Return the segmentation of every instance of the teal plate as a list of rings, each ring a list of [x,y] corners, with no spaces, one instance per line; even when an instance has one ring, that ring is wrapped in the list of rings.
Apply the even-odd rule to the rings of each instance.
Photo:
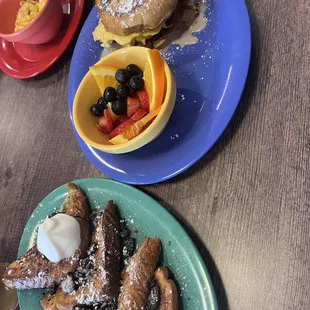
[[[162,241],[162,265],[167,266],[172,273],[176,282],[178,288],[180,305],[178,309],[191,310],[217,310],[218,308],[214,291],[210,276],[202,259],[197,249],[183,228],[172,215],[154,200],[142,192],[132,187],[108,180],[100,179],[86,179],[82,180],[74,181],[84,192],[87,196],[92,210],[102,210],[108,200],[113,200],[118,204],[122,217],[126,219],[131,230],[139,245],[146,236],[158,238]],[[36,228],[38,224],[54,211],[59,209],[67,193],[65,186],[62,186],[52,192],[41,201],[29,219],[22,236],[19,248],[18,256],[22,255],[32,246],[36,239]],[[42,310],[40,303],[40,298],[45,290],[27,290],[18,292],[19,303],[21,310]]]

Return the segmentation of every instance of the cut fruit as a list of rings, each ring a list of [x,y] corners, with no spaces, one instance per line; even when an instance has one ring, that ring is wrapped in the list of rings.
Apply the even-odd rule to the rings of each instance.
[[[110,137],[110,139],[120,134],[124,131],[131,125],[132,125],[143,117],[148,113],[147,111],[143,109],[139,109],[129,120],[126,115],[122,115],[118,117],[114,124],[115,129],[111,132]]]
[[[138,111],[141,106],[139,99],[130,97],[128,97],[127,100],[127,116],[130,117],[135,113]]]
[[[106,126],[108,130],[109,134],[114,128],[113,122],[111,116],[111,115],[108,109],[105,109],[104,111],[104,115],[106,119]]]
[[[142,133],[144,131],[152,124],[156,117],[155,117],[152,119],[143,126],[140,130],[138,134],[138,135]]]
[[[160,111],[160,107],[159,107],[149,113],[141,119],[133,124],[129,124],[128,128],[124,130],[120,131],[121,132],[117,135],[113,137],[111,137],[112,133],[114,133],[118,128],[122,126],[122,125],[117,128],[110,134],[111,140],[109,140],[109,142],[115,145],[117,145],[125,143],[137,136],[141,131],[144,126],[145,126],[157,116]],[[132,121],[130,118],[127,122]]]
[[[90,67],[90,71],[94,77],[100,90],[101,95],[102,95],[107,87],[110,87],[117,88],[118,84],[118,83],[115,79],[115,74],[118,69],[114,67],[110,66],[105,66],[99,65],[97,66],[92,66]]]
[[[131,117],[131,118],[132,121],[135,122],[136,122],[146,115],[149,112],[141,108]]]
[[[165,86],[165,81],[164,62],[160,55],[159,51],[157,49],[153,49],[148,51],[148,60],[145,67],[144,72],[145,89],[147,92],[149,100],[150,111],[152,111],[159,107],[163,103]]]
[[[123,123],[129,119],[126,115],[121,115],[115,120],[114,124],[115,128],[119,126]]]
[[[96,126],[98,130],[105,134],[109,134],[109,133],[105,127],[101,127],[99,124],[99,122],[97,122]],[[102,118],[104,119],[104,116],[99,117]],[[103,122],[103,120],[100,121]]]
[[[150,110],[150,107],[148,94],[144,88],[143,90],[137,91],[137,95],[140,101],[141,105],[142,108],[148,111]]]
[[[135,123],[130,119],[129,119],[123,123],[112,131],[109,136],[110,139],[114,138],[114,137],[119,135],[129,127]]]
[[[108,110],[109,109],[105,109],[104,111],[104,115],[98,118],[97,128],[102,132],[106,134],[108,134],[112,132],[114,128],[114,127],[111,116]]]

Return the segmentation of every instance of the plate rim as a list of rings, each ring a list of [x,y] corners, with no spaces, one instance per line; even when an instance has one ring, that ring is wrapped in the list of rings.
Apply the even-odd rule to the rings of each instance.
[[[161,183],[173,178],[184,172],[196,163],[213,148],[214,144],[218,141],[226,129],[234,115],[241,99],[247,79],[251,57],[252,38],[251,35],[251,26],[249,14],[245,0],[240,0],[236,3],[241,6],[241,18],[246,26],[243,28],[246,45],[243,50],[245,60],[238,64],[238,71],[242,72],[239,77],[239,82],[237,86],[237,91],[235,96],[236,102],[233,107],[229,112],[227,123],[224,123],[211,139],[211,143],[197,152],[195,154],[188,162],[177,170],[171,173],[164,173],[160,176],[144,178],[130,178],[130,175],[126,173],[126,177],[124,177],[122,173],[111,172],[107,165],[102,164],[91,151],[92,147],[85,143],[79,136],[74,126],[72,116],[72,109],[74,98],[74,94],[71,94],[71,89],[74,88],[72,75],[73,67],[73,62],[71,62],[68,81],[68,109],[75,138],[76,139],[81,150],[89,162],[97,168],[102,173],[106,176],[120,182],[133,185],[147,185]],[[72,59],[74,59],[80,36],[75,47]],[[87,23],[95,7],[93,7],[88,16],[85,23]]]
[[[181,236],[186,239],[190,246],[199,263],[202,268],[203,272],[207,279],[208,284],[208,288],[210,292],[209,297],[211,297],[210,303],[212,307],[212,310],[218,310],[218,303],[214,285],[213,281],[207,268],[206,264],[194,242],[185,229],[177,219],[164,207],[157,201],[152,197],[145,193],[141,190],[134,187],[130,185],[118,182],[114,180],[105,179],[101,178],[85,178],[83,179],[78,179],[70,182],[76,183],[83,191],[83,187],[87,186],[87,183],[92,182],[96,182],[99,188],[105,188],[104,185],[105,183],[109,183],[116,186],[116,187],[123,188],[132,192],[134,196],[139,196],[152,202],[152,204],[156,205],[156,209],[167,219],[171,222],[173,226],[178,226],[178,233],[180,233],[184,236]],[[23,231],[20,241],[18,249],[18,258],[25,253],[22,250],[23,243],[28,242],[28,238],[26,238],[27,230],[30,220],[37,209],[48,196],[54,194],[58,191],[63,190],[67,183],[65,183],[48,193],[37,205],[29,217]],[[21,297],[17,289],[19,303]]]
[[[74,10],[72,14],[72,19],[76,18],[76,20],[71,31],[71,33],[65,43],[58,45],[54,53],[52,53],[48,59],[40,65],[35,66],[35,67],[25,71],[24,70],[16,71],[12,70],[6,66],[3,62],[0,56],[0,69],[7,75],[17,79],[26,79],[34,77],[39,75],[43,73],[57,62],[67,49],[74,37],[77,31],[81,21],[83,14],[85,6],[85,0],[75,0],[76,5]],[[0,37],[0,41],[7,41]],[[8,42],[9,44],[14,45],[12,42]],[[31,62],[26,60],[24,61]],[[1,56],[1,51],[0,54]]]

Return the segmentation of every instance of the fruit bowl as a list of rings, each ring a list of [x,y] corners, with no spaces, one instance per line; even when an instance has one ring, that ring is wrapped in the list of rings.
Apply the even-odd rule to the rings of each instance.
[[[152,141],[161,133],[166,126],[174,108],[176,96],[176,87],[174,78],[166,62],[164,62],[165,89],[164,98],[157,115],[153,122],[141,133],[137,136],[123,143],[115,145],[109,142],[109,135],[104,134],[97,129],[97,120],[90,114],[90,109],[102,94],[92,73],[89,71],[82,80],[76,93],[73,105],[73,123],[79,135],[85,143],[102,151],[114,154],[121,154],[130,152],[138,149]],[[101,59],[95,66],[110,66],[118,68],[123,68],[131,64],[135,64],[143,70],[146,64],[148,57],[149,49],[142,47],[126,47],[118,50]]]

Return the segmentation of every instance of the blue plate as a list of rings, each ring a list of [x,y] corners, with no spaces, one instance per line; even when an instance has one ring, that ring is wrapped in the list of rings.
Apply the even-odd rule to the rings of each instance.
[[[187,169],[203,156],[212,146],[220,136],[228,124],[236,108],[242,93],[246,78],[249,64],[251,44],[250,25],[247,9],[243,0],[208,0],[208,8],[206,14],[209,22],[205,30],[197,34],[199,43],[181,48],[173,45],[164,55],[175,76],[178,89],[176,107],[165,130],[155,141],[136,151],[128,154],[118,155],[107,154],[91,147],[83,142],[74,129],[76,138],[82,150],[90,162],[106,175],[121,182],[133,184],[150,184],[164,181],[177,175]],[[102,50],[99,44],[93,41],[92,33],[98,23],[98,16],[94,7],[82,29],[73,54],[69,76],[68,93],[68,101],[70,116],[72,122],[72,104],[77,89],[88,68],[99,60]]]
[[[168,267],[174,276],[178,288],[180,309],[187,310],[217,310],[218,308],[215,294],[211,279],[206,267],[197,249],[181,225],[175,220],[173,216],[154,200],[142,192],[132,187],[109,180],[99,179],[86,179],[82,180],[74,181],[84,192],[88,198],[90,207],[92,211],[101,210],[104,208],[108,200],[113,200],[118,204],[122,217],[126,219],[133,236],[140,245],[146,236],[160,239],[162,246],[162,264]],[[36,239],[36,226],[49,215],[60,207],[68,191],[64,185],[49,194],[41,201],[30,217],[23,233],[20,243],[18,254],[19,257],[25,253],[34,243]],[[28,290],[18,291],[20,310],[42,310],[40,303],[40,299],[45,290]]]

